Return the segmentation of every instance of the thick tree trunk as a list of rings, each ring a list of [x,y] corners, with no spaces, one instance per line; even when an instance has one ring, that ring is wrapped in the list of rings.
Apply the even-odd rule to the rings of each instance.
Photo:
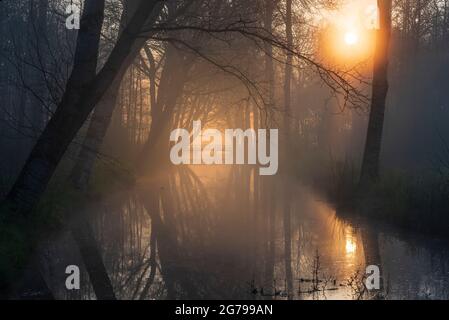
[[[97,57],[92,57],[84,53],[90,51],[91,41],[93,37],[90,33],[90,29],[86,26],[79,31],[74,67],[70,78],[67,84],[66,91],[54,115],[39,138],[14,185],[4,201],[7,206],[4,215],[3,224],[7,223],[9,229],[14,228],[16,237],[20,239],[23,252],[19,253],[9,247],[11,238],[4,236],[0,239],[0,253],[5,261],[10,263],[0,267],[0,286],[4,289],[14,282],[15,278],[23,268],[26,261],[24,257],[35,249],[35,241],[29,239],[31,230],[27,223],[34,207],[40,199],[46,188],[57,166],[69,145],[94,107],[101,99],[115,79],[126,60],[149,15],[160,1],[154,0],[150,1],[141,1],[138,8],[120,37],[101,71],[92,82],[86,82],[86,71]],[[9,275],[3,273],[3,268]]]
[[[75,58],[79,63],[80,69],[74,71],[76,78],[83,82],[79,85],[85,85],[94,79],[96,72],[97,60],[99,49],[100,36],[103,23],[105,0],[86,0],[81,21],[81,26],[78,43],[79,44],[86,42],[88,45],[78,48],[76,52]],[[91,279],[95,291],[98,298],[113,298],[114,296],[111,290],[103,297],[103,292],[108,289],[111,285],[98,250],[95,245],[95,240],[89,225],[85,223],[84,228],[76,227],[85,222],[83,217],[75,217],[76,223],[72,229],[72,232],[77,243],[80,248],[81,254]],[[29,279],[41,279],[41,281],[31,281],[30,285],[40,285],[43,281],[37,269],[31,268],[26,273]],[[42,15],[46,15],[46,10],[49,2],[41,0],[39,3],[39,21]],[[40,104],[36,104],[36,99],[32,100],[32,114],[38,114],[42,117]],[[43,22],[41,21],[38,28],[39,36],[38,51],[42,42],[46,39],[42,36],[43,30]],[[31,10],[37,11],[33,4]],[[91,250],[84,249],[89,245]],[[85,58],[80,58],[81,54]],[[101,284],[100,288],[98,284]]]
[[[74,186],[80,190],[86,190],[89,182],[96,158],[102,144],[113,115],[116,106],[118,93],[123,77],[129,66],[137,57],[146,39],[139,39],[134,45],[124,65],[108,91],[95,109],[85,139],[78,156],[78,160],[71,173],[71,179]],[[108,276],[97,247],[95,245],[95,240],[89,225],[85,222],[85,228],[80,228],[72,229],[72,232],[80,247],[82,255],[86,254],[86,258],[92,260],[92,263],[87,263],[85,258],[86,268],[90,276],[96,295],[98,299],[111,299],[115,298]],[[138,4],[137,0],[128,0],[121,19],[121,28],[127,24],[130,16],[134,14]],[[151,16],[149,20],[151,22],[155,21],[158,16],[158,11]],[[120,35],[124,30],[120,29]],[[151,92],[154,96],[155,91]],[[85,240],[80,242],[78,239]]]
[[[94,112],[81,148],[79,152],[77,161],[71,173],[71,180],[75,187],[80,190],[86,190],[95,163],[96,157],[99,152],[108,129],[111,122],[112,116],[116,106],[118,94],[123,77],[127,70],[129,65],[136,59],[143,45],[146,40],[143,38],[136,41],[130,53],[114,81],[102,99],[95,108]],[[140,0],[126,0],[125,7],[121,20],[121,25],[119,33],[121,34],[138,6]],[[158,10],[156,10],[148,20],[149,23],[154,22],[158,16]]]
[[[143,37],[137,40],[132,49],[128,57],[126,62],[103,99],[95,109],[89,128],[79,154],[78,160],[71,173],[71,178],[74,184],[80,189],[84,189],[87,187],[95,161],[96,157],[99,152],[109,126],[111,122],[112,116],[116,106],[118,93],[122,79],[127,70],[129,65],[135,60],[146,41]],[[122,16],[122,26],[136,9],[137,0],[127,0],[126,5],[127,15]],[[158,17],[163,3],[160,3],[149,18],[147,22],[149,24],[153,23]],[[152,103],[156,97],[155,82],[151,80],[151,110],[155,108],[156,103]],[[177,10],[176,15],[172,15],[168,20],[173,20],[181,13],[188,9],[191,4],[187,4]]]
[[[83,209],[74,216],[73,221],[70,225],[73,237],[78,246],[96,296],[100,300],[115,300],[113,288],[105,267],[91,227],[85,214]],[[89,45],[83,53],[90,59],[84,61],[88,64],[85,70],[84,80],[86,84],[92,81],[95,77],[96,73],[101,31],[102,30],[105,0],[88,0],[85,4],[85,10],[83,13],[82,24],[88,24],[89,34]]]
[[[367,135],[361,173],[361,186],[365,185],[371,181],[375,181],[379,177],[380,156],[386,101],[388,90],[388,79],[389,49],[391,30],[391,16],[392,0],[378,0],[379,16],[380,27],[377,32],[376,49],[374,59],[372,97],[371,107],[369,119]]]
[[[115,79],[121,68],[124,64],[149,14],[159,1],[142,1],[128,26],[119,38],[113,50],[104,67],[91,83],[85,85],[83,70],[89,62],[82,53],[87,49],[87,41],[82,41],[82,36],[78,41],[79,58],[75,62],[75,67],[67,86],[66,92],[54,115],[46,127],[34,148],[13,187],[7,196],[7,200],[11,211],[24,215],[28,215],[39,200],[64,153],[93,108],[101,99]]]
[[[71,229],[72,235],[77,244],[91,283],[98,300],[116,300],[112,284],[105,268],[102,257],[92,230],[87,218],[82,213],[80,216],[76,217],[71,225]]]

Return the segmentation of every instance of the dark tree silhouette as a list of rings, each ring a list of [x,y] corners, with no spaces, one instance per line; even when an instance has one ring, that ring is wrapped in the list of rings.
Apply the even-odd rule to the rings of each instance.
[[[377,31],[373,73],[372,96],[367,135],[363,159],[361,177],[361,184],[363,185],[369,182],[377,179],[379,175],[380,157],[386,102],[388,90],[388,76],[389,54],[391,31],[391,20],[392,0],[378,0],[379,16],[379,30]]]

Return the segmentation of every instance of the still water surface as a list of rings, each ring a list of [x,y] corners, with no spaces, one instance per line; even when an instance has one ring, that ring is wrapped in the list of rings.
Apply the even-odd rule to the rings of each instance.
[[[244,168],[236,170],[220,167],[197,166],[174,171],[146,181],[137,189],[101,200],[92,207],[93,225],[104,255],[104,260],[118,296],[125,299],[197,298],[202,299],[287,299],[286,288],[284,241],[284,212],[291,212],[291,259],[294,299],[372,299],[374,294],[364,290],[363,282],[367,259],[380,266],[383,277],[383,296],[387,299],[449,299],[449,247],[446,242],[431,238],[404,234],[383,226],[350,221],[342,221],[333,206],[293,179],[287,182],[253,175],[256,170]],[[65,235],[63,239],[50,243],[47,250],[48,260],[43,263],[49,281],[60,298],[77,299],[94,297],[87,280],[83,280],[83,289],[78,293],[67,293],[62,286],[64,275],[59,271],[66,262],[79,260],[69,235]]]

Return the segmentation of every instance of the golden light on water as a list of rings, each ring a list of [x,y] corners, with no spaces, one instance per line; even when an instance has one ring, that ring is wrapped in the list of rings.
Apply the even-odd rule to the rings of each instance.
[[[355,253],[357,248],[356,242],[351,238],[347,238],[346,240],[345,251],[346,249],[346,254],[351,255]]]
[[[345,238],[344,236],[345,243],[345,250],[346,256],[350,257],[355,255],[357,250],[357,238],[352,227],[348,226],[346,226],[345,231]]]

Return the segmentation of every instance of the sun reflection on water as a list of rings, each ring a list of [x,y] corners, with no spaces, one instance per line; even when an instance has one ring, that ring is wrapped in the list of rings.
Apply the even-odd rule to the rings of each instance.
[[[349,255],[354,255],[357,249],[357,245],[352,236],[347,237],[349,236],[346,237],[346,242],[345,246],[346,254]]]

